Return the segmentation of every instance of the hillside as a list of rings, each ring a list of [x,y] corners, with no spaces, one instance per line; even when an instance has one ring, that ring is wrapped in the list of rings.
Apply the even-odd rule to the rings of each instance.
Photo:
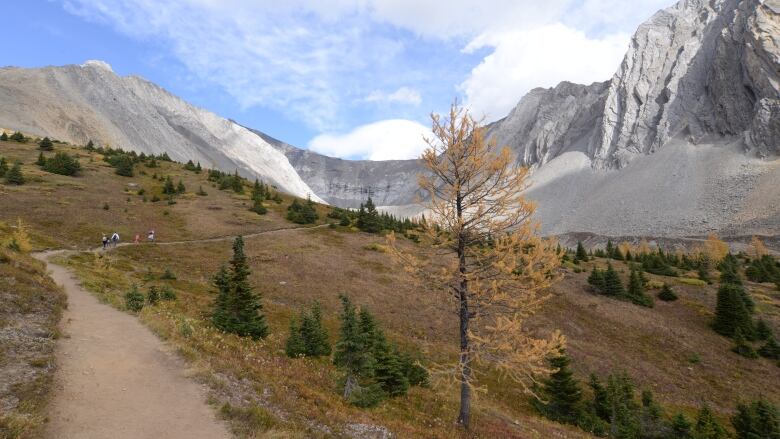
[[[393,262],[383,250],[384,237],[343,226],[319,227],[293,225],[283,217],[292,199],[285,196],[280,204],[269,202],[266,216],[250,212],[249,195],[213,187],[206,174],[184,170],[180,163],[160,161],[157,168],[136,164],[134,177],[119,177],[98,153],[57,143],[54,150],[78,155],[83,168],[80,176],[70,177],[46,173],[34,165],[39,149],[32,143],[0,142],[0,154],[12,162],[21,159],[27,182],[22,186],[0,185],[4,208],[0,212],[0,221],[10,224],[21,218],[30,228],[35,248],[72,248],[81,251],[58,262],[77,272],[85,287],[106,303],[124,310],[124,296],[134,283],[145,294],[151,285],[171,288],[179,299],[144,307],[137,317],[184,357],[195,379],[209,387],[210,401],[240,437],[254,437],[262,431],[274,437],[422,437],[457,437],[461,434],[452,421],[457,410],[456,390],[447,384],[412,388],[407,395],[385,400],[375,409],[360,409],[346,403],[337,392],[340,373],[327,359],[289,359],[283,351],[291,316],[317,299],[321,302],[331,342],[338,333],[339,292],[372,310],[392,341],[422,358],[426,366],[455,360],[457,324],[448,311]],[[780,404],[780,369],[772,360],[744,358],[730,351],[733,342],[710,329],[717,286],[692,282],[695,272],[672,277],[647,274],[651,283],[669,282],[680,297],[675,303],[656,300],[653,309],[594,294],[585,281],[592,266],[606,266],[604,257],[579,264],[563,263],[563,280],[555,286],[552,298],[530,325],[541,336],[558,327],[566,334],[576,376],[584,383],[591,372],[603,377],[624,368],[640,389],[650,389],[669,417],[682,410],[690,419],[705,401],[726,424],[738,401],[766,397]],[[214,297],[210,279],[230,256],[232,236],[244,233],[252,285],[261,294],[271,333],[264,341],[253,341],[216,331],[208,318]],[[474,437],[589,437],[582,431],[540,418],[520,389],[497,376],[489,376],[475,406]],[[780,294],[772,284],[746,283],[760,316],[776,333],[780,333]],[[150,229],[156,230],[158,244],[130,244],[105,253],[89,250],[100,246],[100,234],[118,231],[126,243]],[[163,184],[155,175],[181,179],[187,190],[172,200],[151,201],[153,195],[161,195]],[[628,264],[612,260],[624,283],[627,279]],[[424,252],[425,248],[404,239],[399,242],[409,250]],[[319,205],[320,225],[331,207]],[[202,186],[207,196],[193,193]]]

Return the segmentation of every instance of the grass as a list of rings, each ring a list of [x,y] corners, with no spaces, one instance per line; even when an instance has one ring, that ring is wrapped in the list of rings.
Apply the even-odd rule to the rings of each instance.
[[[5,439],[36,437],[45,421],[45,409],[55,367],[53,351],[58,334],[57,325],[66,302],[64,294],[46,274],[42,263],[26,255],[0,248],[0,405],[3,409],[0,413],[0,437]],[[6,236],[0,232],[0,243]]]
[[[706,281],[700,280],[702,279],[679,277],[681,278],[675,278],[676,281],[680,284],[700,287],[704,287],[708,285]]]
[[[251,283],[261,295],[272,334],[265,340],[255,342],[219,332],[208,321],[214,297],[209,279],[230,256],[230,241],[168,245],[127,246],[108,253],[81,252],[59,261],[73,269],[86,287],[106,303],[123,310],[123,295],[134,282],[144,294],[151,285],[173,287],[179,300],[145,307],[138,317],[187,359],[197,378],[209,386],[212,403],[240,437],[325,437],[348,433],[363,425],[382,427],[403,438],[466,437],[453,423],[457,410],[457,389],[445,383],[411,390],[408,395],[388,401],[371,410],[360,410],[345,403],[336,392],[340,374],[326,359],[288,359],[283,353],[290,317],[319,299],[325,314],[325,324],[334,342],[338,327],[339,292],[348,294],[356,304],[370,307],[394,342],[425,357],[427,364],[454,362],[457,354],[457,324],[450,304],[435,296],[391,262],[383,238],[343,227],[285,230],[245,238],[245,248],[252,270]],[[780,368],[767,360],[748,360],[730,352],[731,342],[709,329],[717,286],[689,284],[684,279],[647,275],[654,286],[672,282],[681,300],[670,303],[657,301],[653,310],[591,294],[585,281],[593,265],[605,268],[606,260],[599,259],[564,268],[565,275],[541,313],[527,323],[530,330],[541,336],[560,328],[566,336],[576,375],[583,380],[591,373],[602,375],[624,368],[641,389],[651,389],[663,405],[692,414],[704,400],[722,417],[730,415],[737,401],[780,394]],[[161,242],[224,236],[291,227],[284,217],[288,197],[280,206],[269,202],[269,213],[263,217],[248,211],[248,196],[213,189],[204,176],[181,170],[180,165],[160,162],[161,167],[132,179],[117,176],[96,156],[75,149],[82,157],[85,175],[73,178],[41,173],[26,165],[25,172],[38,175],[36,181],[18,188],[0,187],[10,206],[0,217],[10,222],[20,217],[31,226],[35,248],[51,245],[87,248],[97,246],[100,232],[118,229],[125,238],[154,227]],[[589,437],[580,431],[539,418],[518,386],[488,373],[476,398],[472,437]],[[192,192],[200,185],[210,194],[206,197],[184,194],[175,205],[146,202],[125,190],[128,180],[140,184],[149,199],[162,184],[150,178],[152,172],[182,180]],[[762,288],[759,313],[780,334],[777,294]],[[32,162],[37,154],[30,146],[0,143],[2,154]],[[627,265],[612,261],[625,283],[628,276]],[[175,274],[175,279],[162,279],[166,269]],[[317,206],[324,224],[327,207]],[[412,250],[415,244],[402,239],[398,242]],[[111,205],[108,211],[102,210],[103,201]],[[82,227],[88,217],[93,223]]]

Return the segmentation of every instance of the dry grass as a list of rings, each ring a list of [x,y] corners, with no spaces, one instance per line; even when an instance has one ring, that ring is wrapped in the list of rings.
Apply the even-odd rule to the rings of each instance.
[[[323,437],[349,432],[354,424],[382,425],[402,438],[463,437],[453,422],[457,410],[456,390],[447,386],[412,389],[407,396],[388,401],[373,410],[360,410],[344,403],[336,392],[339,374],[327,360],[285,358],[283,347],[290,316],[317,298],[323,305],[332,340],[337,332],[338,293],[347,293],[358,304],[370,307],[393,339],[405,348],[421,352],[428,361],[451,362],[456,354],[457,322],[449,304],[441,303],[391,262],[383,250],[384,238],[340,228],[278,231],[246,239],[246,249],[253,272],[251,282],[262,295],[272,334],[265,341],[255,342],[214,331],[207,320],[213,297],[209,285],[211,275],[230,257],[230,241],[192,244],[128,246],[111,252],[107,262],[95,253],[81,253],[66,260],[88,287],[106,302],[121,308],[124,291],[134,282],[145,292],[150,285],[168,284],[176,290],[180,300],[143,309],[139,318],[180,351],[211,389],[213,401],[241,437]],[[731,343],[708,328],[716,296],[714,286],[678,284],[673,279],[649,274],[652,283],[672,283],[681,300],[669,303],[657,300],[653,310],[593,295],[585,286],[591,266],[606,266],[604,259],[569,268],[543,312],[531,322],[531,329],[544,334],[557,327],[566,334],[578,377],[625,369],[642,388],[654,390],[657,399],[671,409],[691,413],[705,400],[722,416],[728,416],[739,399],[780,396],[780,368],[765,360],[748,360],[730,352]],[[125,230],[156,228],[161,239],[168,241],[245,233],[291,226],[283,218],[286,202],[262,218],[247,211],[247,198],[211,188],[203,175],[195,175],[168,163],[153,171],[183,179],[189,191],[202,184],[209,197],[184,196],[175,206],[142,202],[132,194],[127,213],[112,206],[125,202],[124,182],[138,180],[143,187],[156,187],[149,176],[132,179],[118,177],[97,158],[91,164],[84,158],[88,172],[78,179],[49,175],[20,188],[0,187],[13,202],[10,210],[0,213],[3,218],[23,217],[42,238],[50,230],[57,244],[95,247],[101,230],[114,224],[127,237]],[[486,392],[478,395],[472,437],[574,438],[588,435],[539,418],[516,386],[492,375],[485,380]],[[780,333],[780,294],[762,285],[749,285],[759,302],[758,311]],[[78,224],[80,210],[95,223],[87,229],[70,223],[71,215]],[[51,216],[60,219],[56,230],[48,229],[45,219]],[[166,268],[176,274],[176,280],[159,279]],[[629,274],[626,264],[614,264],[625,280]],[[35,156],[15,145],[11,154]],[[52,199],[72,201],[60,206],[46,206]],[[99,208],[106,197],[112,208],[107,212]]]
[[[43,264],[30,257],[0,248],[0,438],[34,438],[45,421],[44,409],[48,398],[51,381],[55,366],[53,354],[58,324],[65,301],[65,296],[46,274]]]

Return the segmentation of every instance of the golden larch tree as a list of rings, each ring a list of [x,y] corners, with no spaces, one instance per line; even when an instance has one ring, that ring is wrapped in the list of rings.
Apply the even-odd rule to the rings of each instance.
[[[522,196],[528,185],[528,169],[516,165],[508,149],[498,150],[494,141],[486,141],[484,128],[465,110],[454,103],[447,116],[432,115],[433,139],[426,139],[429,147],[421,157],[428,171],[419,178],[420,187],[427,196],[428,220],[424,224],[422,235],[424,242],[430,244],[434,257],[423,257],[400,250],[392,234],[388,239],[393,253],[409,271],[425,279],[425,286],[443,302],[452,304],[459,326],[459,356],[456,367],[445,368],[446,374],[460,384],[460,409],[457,422],[468,430],[471,413],[471,397],[482,373],[493,371],[517,383],[522,390],[530,393],[535,376],[550,372],[544,360],[563,347],[565,340],[557,330],[547,339],[534,338],[523,326],[549,296],[546,291],[555,280],[559,259],[555,252],[556,242],[539,237],[537,224],[530,218],[536,207]]]
[[[751,239],[751,257],[758,259],[768,254],[768,251],[761,239],[754,235]]]

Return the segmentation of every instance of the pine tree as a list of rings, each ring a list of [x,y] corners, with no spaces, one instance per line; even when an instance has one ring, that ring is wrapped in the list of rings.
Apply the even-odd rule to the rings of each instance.
[[[594,289],[598,293],[603,294],[605,287],[604,276],[604,272],[600,270],[594,266],[587,280],[587,281]]]
[[[609,398],[606,389],[595,374],[590,374],[589,385],[592,391],[594,398],[592,403],[594,412],[596,416],[605,421],[610,422],[611,410],[609,406]]]
[[[5,180],[6,184],[13,185],[21,185],[25,183],[25,179],[22,172],[21,167],[21,162],[16,162],[5,174]]]
[[[290,334],[285,344],[285,351],[287,356],[293,358],[304,356],[306,351],[306,347],[302,336],[301,335],[301,329],[295,317],[293,317],[290,322]]]
[[[575,256],[575,261],[586,261],[588,260],[588,256],[581,241],[578,241]]]
[[[172,195],[176,193],[176,189],[172,180],[170,176],[166,176],[165,181],[163,188],[163,194],[170,195]]]
[[[671,433],[669,437],[671,439],[693,439],[692,432],[692,426],[691,422],[687,419],[683,413],[678,413],[673,419],[671,425]]]
[[[217,327],[227,332],[235,333],[241,336],[248,336],[254,339],[264,338],[268,333],[268,328],[263,314],[260,299],[254,292],[248,281],[250,273],[244,249],[243,237],[239,236],[235,240],[233,246],[233,256],[229,263],[231,268],[227,275],[227,298],[221,302],[225,308],[219,309],[220,299],[219,294],[215,303],[215,311],[212,319]],[[225,283],[225,277],[218,280]],[[219,289],[216,278],[215,283]]]
[[[363,337],[355,308],[347,296],[341,295],[342,309],[340,316],[341,322],[339,339],[335,346],[333,361],[336,366],[346,371],[344,390],[344,397],[349,398],[352,393],[359,388],[358,378],[370,374],[372,360]]]
[[[737,405],[737,413],[733,416],[731,421],[735,429],[737,439],[780,439],[780,412],[776,406],[762,398],[749,404],[750,405],[741,403]]]
[[[742,287],[738,285],[728,284],[721,284],[718,291],[713,329],[721,335],[732,337],[738,328],[744,336],[749,338],[753,335],[752,324],[749,313],[745,307],[741,294]]]
[[[696,439],[726,439],[727,435],[724,429],[715,418],[708,406],[705,403],[700,410],[698,416],[696,423],[694,427],[693,434]]]
[[[632,269],[630,275],[627,293],[627,296],[632,303],[643,306],[649,307],[653,307],[653,300],[645,293],[644,286],[636,270]]]
[[[580,417],[581,409],[580,402],[582,395],[577,381],[569,368],[570,361],[563,349],[558,356],[552,357],[549,361],[550,365],[555,371],[546,379],[542,382],[541,395],[543,401],[534,400],[537,409],[548,418],[560,422],[572,424],[576,424]]]
[[[328,334],[322,323],[322,314],[321,305],[316,300],[309,313],[302,313],[301,319],[300,334],[303,341],[305,355],[311,357],[328,356],[331,352],[331,348],[328,339]]]
[[[774,336],[770,335],[763,346],[758,350],[758,354],[762,357],[769,359],[776,360],[780,360],[780,346]]]
[[[49,151],[53,150],[53,144],[49,138],[48,137],[44,137],[40,142],[38,147],[42,150]]]
[[[176,193],[181,194],[185,193],[186,189],[184,183],[183,185],[183,181],[180,179],[178,182],[176,189]]]
[[[608,264],[607,268],[604,274],[604,285],[603,294],[614,297],[621,297],[625,295],[625,290],[621,280],[620,279],[618,273],[614,269],[610,262]]]
[[[663,301],[674,301],[678,299],[678,297],[668,284],[664,283],[661,291],[658,295],[658,298]]]
[[[409,383],[402,362],[395,347],[388,342],[381,330],[375,329],[372,344],[372,351],[374,359],[374,368],[373,372],[374,378],[388,395],[395,396],[404,394],[408,391]]]

